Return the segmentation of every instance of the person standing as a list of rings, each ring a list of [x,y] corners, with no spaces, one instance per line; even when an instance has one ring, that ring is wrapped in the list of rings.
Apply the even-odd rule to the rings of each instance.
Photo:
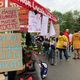
[[[66,36],[68,40],[68,42],[70,42],[69,35],[69,29],[66,29],[64,33],[65,37]]]
[[[66,29],[64,33],[64,34],[67,38],[68,40],[68,44],[67,51],[69,51],[70,40],[69,35],[69,29]],[[69,53],[68,56],[70,57]]]
[[[50,51],[49,56],[50,64],[52,65],[56,65],[55,62],[55,44],[56,40],[55,42],[55,37],[50,37]]]
[[[61,31],[60,34],[58,38],[58,42],[56,43],[56,47],[59,51],[59,56],[61,61],[62,59],[62,52],[64,52],[65,59],[68,60],[70,59],[68,59],[67,48],[68,40],[66,36],[65,37]]]
[[[31,37],[30,33],[27,32],[26,35],[26,46],[28,47],[32,45]]]
[[[74,55],[73,59],[80,59],[80,34],[77,29],[76,31],[75,29],[75,32],[72,37],[72,43],[74,50]]]
[[[43,55],[47,57],[49,60],[49,52],[50,42],[48,38],[45,38],[44,42],[43,40]]]
[[[69,52],[73,51],[73,48],[71,44],[72,38],[72,33],[70,33],[69,36],[70,41],[69,48]]]
[[[37,46],[38,50],[38,53],[41,54],[42,44],[43,40],[44,40],[42,36],[38,35],[37,36],[35,42]]]

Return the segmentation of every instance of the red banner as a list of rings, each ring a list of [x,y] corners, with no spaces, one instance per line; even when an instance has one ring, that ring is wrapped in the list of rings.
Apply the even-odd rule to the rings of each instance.
[[[49,18],[55,22],[56,22],[56,17],[52,14],[45,8],[35,1],[33,3],[33,9],[35,9],[41,13],[48,16]]]
[[[33,1],[34,0],[10,0],[15,3],[16,3],[21,6],[25,8],[28,8],[28,6],[32,7]]]
[[[5,7],[5,0],[0,0],[0,8],[3,7]]]
[[[32,7],[35,11],[35,9],[39,12],[43,14],[48,16],[49,18],[55,22],[56,22],[56,17],[52,14],[44,7],[40,5],[40,4],[33,0],[10,0],[15,3],[16,3],[21,6],[27,8],[28,8],[28,5],[31,9]]]

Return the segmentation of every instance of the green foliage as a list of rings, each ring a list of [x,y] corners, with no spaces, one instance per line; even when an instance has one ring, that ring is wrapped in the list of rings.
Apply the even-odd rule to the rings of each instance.
[[[57,23],[61,23],[62,21],[62,13],[58,12],[59,11],[55,11],[51,13],[55,15],[57,19]]]
[[[70,28],[70,32],[72,32],[76,29],[80,30],[80,12],[76,10],[73,12],[70,11],[63,14],[57,11],[52,12],[55,16],[56,14],[57,22],[58,23],[60,24],[60,26],[61,31],[63,31],[68,28],[69,30]]]

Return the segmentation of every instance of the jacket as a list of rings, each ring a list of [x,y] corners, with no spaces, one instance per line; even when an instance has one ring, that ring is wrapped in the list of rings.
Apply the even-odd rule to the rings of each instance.
[[[72,44],[74,49],[80,49],[80,34],[78,33],[74,33],[72,37]]]
[[[58,40],[58,42],[56,44],[56,48],[64,49],[67,48],[63,46],[64,41],[65,42],[68,43],[68,40],[66,36],[64,34],[63,36],[59,35]]]

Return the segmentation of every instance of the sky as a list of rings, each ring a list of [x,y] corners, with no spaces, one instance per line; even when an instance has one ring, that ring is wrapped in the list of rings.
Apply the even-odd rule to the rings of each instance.
[[[52,11],[56,10],[57,11],[62,12],[60,13],[64,13],[68,11],[72,11],[76,10],[80,11],[80,0],[34,0],[36,1],[40,4],[47,8],[48,8]]]

